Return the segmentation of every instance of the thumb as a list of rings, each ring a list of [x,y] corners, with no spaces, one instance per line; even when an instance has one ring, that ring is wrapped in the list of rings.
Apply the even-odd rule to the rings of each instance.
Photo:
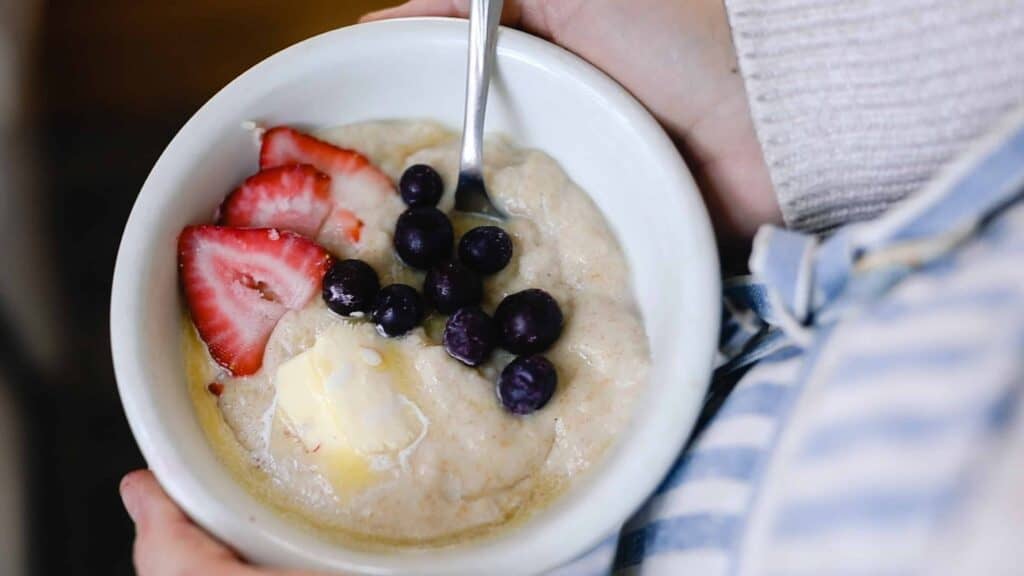
[[[173,503],[160,486],[151,472],[147,470],[137,470],[130,473],[123,478],[120,485],[120,493],[127,512],[140,531],[154,526],[179,524],[188,521],[180,509]]]
[[[218,574],[237,574],[246,572],[231,550],[212,538],[192,523],[163,490],[151,472],[147,470],[139,470],[126,475],[121,482],[120,491],[126,510],[136,524],[135,559],[137,573],[143,576],[160,576],[185,572],[207,573],[215,566]]]

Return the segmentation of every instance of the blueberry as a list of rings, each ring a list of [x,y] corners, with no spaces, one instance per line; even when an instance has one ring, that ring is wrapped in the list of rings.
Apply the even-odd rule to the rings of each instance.
[[[460,308],[448,320],[443,333],[443,345],[450,356],[470,366],[478,366],[487,360],[497,343],[497,329],[494,320],[477,306]]]
[[[454,240],[453,229],[447,215],[433,207],[420,207],[407,209],[397,220],[394,238],[394,246],[400,258],[409,266],[425,270],[448,258],[452,252]]]
[[[350,316],[364,314],[371,310],[380,285],[376,272],[364,261],[352,259],[347,259],[334,262],[324,277],[322,287],[322,296],[329,309],[342,316]]]
[[[428,271],[425,278],[423,291],[427,302],[431,304],[440,312],[444,314],[450,314],[463,307],[479,304],[482,298],[483,290],[481,278],[474,272],[456,261],[446,261]]]
[[[443,191],[443,183],[441,177],[432,167],[422,164],[417,164],[406,169],[399,182],[399,188],[402,199],[409,207],[428,206],[436,206],[442,197]]]
[[[391,337],[403,335],[417,326],[424,317],[424,305],[420,296],[413,287],[403,284],[392,284],[382,288],[377,296],[376,303],[372,318],[379,332],[386,336]]]
[[[494,226],[483,226],[475,228],[464,234],[459,243],[458,254],[461,261],[471,268],[483,274],[493,274],[503,269],[509,262],[512,256],[513,248],[511,237],[501,228]]]
[[[502,404],[509,412],[520,415],[529,414],[545,406],[552,396],[557,385],[557,372],[551,362],[543,356],[535,355],[531,356],[518,357],[506,366],[500,375],[497,390],[498,397]]]
[[[559,306],[552,296],[540,289],[529,289],[507,296],[496,309],[495,318],[499,326],[500,343],[506,349],[516,354],[531,354],[545,351],[557,340],[561,333],[563,322],[563,316]]]

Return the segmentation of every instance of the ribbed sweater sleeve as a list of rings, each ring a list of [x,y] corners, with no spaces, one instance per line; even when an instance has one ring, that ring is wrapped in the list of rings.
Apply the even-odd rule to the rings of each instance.
[[[849,222],[871,218],[917,189],[939,169],[1008,110],[1024,103],[1024,0],[725,0],[755,126],[787,225],[806,231],[825,231]]]

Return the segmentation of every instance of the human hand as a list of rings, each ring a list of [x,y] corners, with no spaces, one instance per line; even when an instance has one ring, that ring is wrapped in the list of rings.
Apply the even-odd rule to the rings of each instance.
[[[722,0],[506,0],[502,22],[557,43],[594,64],[630,90],[657,118],[675,140],[699,183],[724,250],[747,243],[761,223],[781,222],[781,215],[755,134]],[[403,5],[365,15],[363,21],[412,16],[467,16],[470,0],[411,0]]]
[[[215,576],[316,576],[311,573],[285,572],[255,568],[242,562],[236,554],[195,526],[169,498],[149,471],[139,470],[126,475],[121,482],[120,491],[126,509],[136,526],[136,537],[134,547],[134,563],[138,576],[181,576],[195,574]]]

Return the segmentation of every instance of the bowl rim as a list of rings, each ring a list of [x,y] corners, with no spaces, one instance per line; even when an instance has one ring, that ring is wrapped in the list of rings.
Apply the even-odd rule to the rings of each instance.
[[[605,457],[598,473],[558,498],[563,512],[548,519],[539,535],[515,528],[482,542],[409,553],[370,553],[334,545],[310,551],[299,527],[286,534],[245,523],[229,529],[227,523],[242,514],[182,481],[179,453],[164,448],[171,435],[168,430],[154,430],[152,415],[159,412],[147,400],[146,370],[136,340],[145,336],[141,321],[131,321],[140,306],[140,290],[132,290],[133,279],[145,257],[142,248],[147,232],[140,224],[141,213],[159,197],[149,191],[163,172],[173,169],[168,156],[210,113],[211,108],[253,84],[259,85],[259,77],[274,67],[358,40],[362,34],[432,34],[464,36],[467,21],[453,18],[408,18],[357,24],[328,31],[299,42],[272,55],[242,73],[215,94],[185,123],[166,147],[145,180],[124,228],[115,264],[110,309],[111,349],[119,394],[131,430],[146,461],[167,492],[195,522],[248,558],[271,565],[382,574],[404,573],[411,568],[421,574],[501,573],[501,566],[517,566],[516,573],[546,570],[564,563],[602,543],[654,492],[677,458],[693,428],[709,382],[719,327],[718,297],[720,286],[717,251],[707,213],[690,173],[670,138],[647,110],[629,92],[598,69],[568,51],[522,31],[502,27],[498,40],[498,58],[525,57],[557,69],[602,95],[649,143],[649,151],[664,171],[664,177],[682,197],[681,203],[692,213],[690,231],[700,261],[690,264],[701,272],[685,281],[698,287],[693,294],[702,297],[697,325],[689,327],[697,334],[698,357],[708,358],[697,399],[666,398],[650,419],[635,418],[630,435]],[[627,444],[644,447],[642,456],[624,450]],[[621,471],[631,461],[633,477]],[[602,502],[599,507],[585,505],[587,499]]]

